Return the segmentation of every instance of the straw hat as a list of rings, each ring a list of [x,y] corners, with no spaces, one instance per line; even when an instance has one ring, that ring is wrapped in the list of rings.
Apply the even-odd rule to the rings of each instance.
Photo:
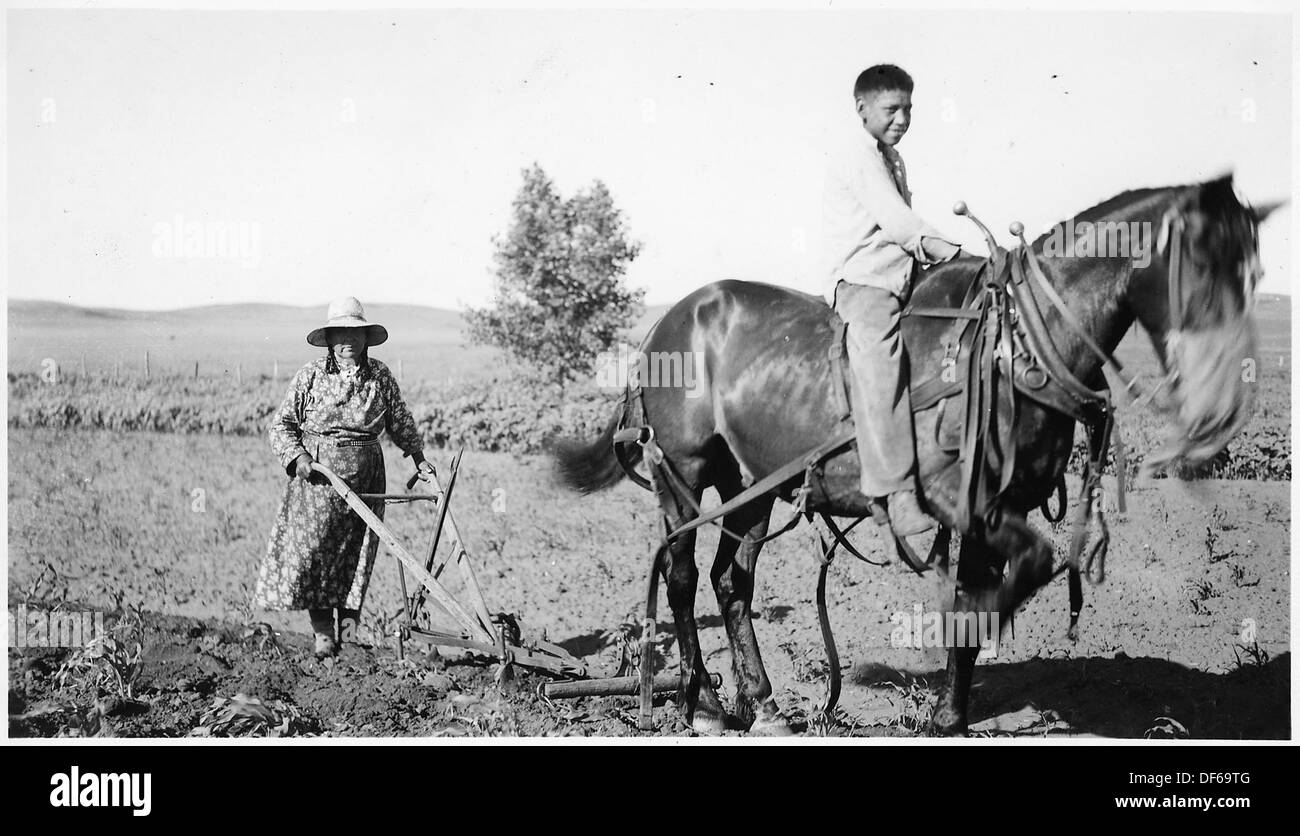
[[[331,327],[352,328],[367,328],[367,346],[378,346],[388,339],[388,331],[381,325],[369,322],[365,319],[364,310],[359,300],[353,297],[340,297],[330,303],[327,313],[327,324],[313,330],[307,336],[307,342],[315,347],[327,347],[326,329]]]

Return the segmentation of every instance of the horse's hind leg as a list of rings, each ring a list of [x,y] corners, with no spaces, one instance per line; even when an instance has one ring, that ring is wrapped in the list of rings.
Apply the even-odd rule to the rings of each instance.
[[[726,714],[708,676],[701,653],[694,608],[698,574],[694,556],[696,532],[692,531],[675,540],[669,548],[670,561],[666,571],[668,601],[673,613],[680,660],[681,676],[678,693],[678,706],[684,718],[695,731],[704,734],[715,734],[726,730]],[[675,518],[667,518],[670,528],[689,522],[694,516],[690,514]]]
[[[735,712],[741,724],[753,733],[772,734],[789,734],[790,729],[771,695],[773,691],[764,668],[752,622],[752,603],[756,565],[761,545],[753,543],[767,533],[773,501],[769,495],[757,499],[726,516],[723,522],[728,530],[743,536],[746,542],[740,543],[725,534],[721,535],[711,574],[714,590],[729,639],[737,688]],[[719,490],[724,502],[735,495],[731,491]]]

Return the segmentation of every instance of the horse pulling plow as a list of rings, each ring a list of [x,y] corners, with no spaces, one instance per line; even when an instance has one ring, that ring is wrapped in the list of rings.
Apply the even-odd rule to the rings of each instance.
[[[1129,191],[1079,213],[1072,221],[1093,226],[1139,223],[1159,231],[1150,260],[1053,251],[1049,234],[1027,242],[1021,223],[1010,228],[1020,245],[1005,251],[978,220],[991,257],[962,256],[928,270],[900,312],[900,331],[910,359],[918,490],[942,529],[927,560],[897,537],[898,559],[918,573],[937,572],[953,581],[952,613],[993,615],[1004,626],[1034,593],[1062,574],[1069,574],[1072,630],[1081,602],[1081,576],[1101,582],[1106,528],[1085,553],[1086,533],[1112,442],[1115,406],[1108,374],[1132,402],[1147,399],[1169,430],[1164,446],[1145,455],[1143,470],[1205,463],[1225,447],[1250,417],[1256,391],[1240,372],[1255,353],[1254,295],[1259,276],[1257,223],[1277,206],[1250,207],[1239,200],[1230,175],[1199,183]],[[844,358],[845,326],[821,298],[773,285],[731,280],[705,285],[667,310],[639,347],[645,357],[697,351],[707,372],[704,387],[642,386],[632,378],[599,438],[563,440],[554,452],[563,485],[590,494],[627,478],[655,494],[665,536],[652,555],[646,590],[646,634],[654,630],[658,580],[665,580],[679,648],[678,706],[684,720],[702,735],[734,730],[785,735],[794,730],[774,698],[751,619],[760,548],[805,518],[820,517],[831,536],[823,535],[822,576],[835,546],[854,552],[834,519],[877,517],[878,502],[862,494]],[[695,614],[695,532],[708,523],[722,528],[710,578],[727,634],[736,687],[733,701],[725,706],[705,665]],[[1026,519],[1057,495],[1059,515],[1064,511],[1062,485],[1078,425],[1087,431],[1084,487],[1067,560],[1057,566],[1054,545]],[[929,729],[939,735],[966,734],[973,671],[980,648],[972,643],[946,643],[948,662]],[[1161,371],[1153,386],[1140,384],[1113,356],[1121,338],[1136,325],[1148,333]],[[831,670],[826,713],[837,696],[838,666],[823,607],[819,607]],[[787,524],[769,533],[773,503],[779,498],[797,509]],[[649,688],[642,689],[641,726],[652,725]],[[650,676],[653,642],[643,638],[642,676]],[[722,504],[706,513],[700,500],[711,487]],[[950,538],[960,541],[954,572],[946,549]],[[974,219],[961,203],[954,212]]]
[[[428,477],[429,490],[411,492],[419,478],[413,475],[406,485],[408,493],[392,494],[355,493],[335,472],[317,462],[312,465],[389,549],[399,563],[399,576],[404,606],[397,631],[399,658],[405,658],[406,642],[416,641],[434,648],[453,648],[494,659],[498,661],[497,681],[504,681],[516,665],[539,671],[556,678],[541,685],[540,693],[547,698],[623,695],[635,695],[643,685],[637,676],[591,678],[586,664],[556,643],[549,642],[545,634],[529,635],[514,614],[489,612],[463,538],[449,507],[461,461],[461,451],[453,459],[445,489],[435,472]],[[368,503],[402,504],[428,502],[436,508],[436,522],[421,559],[417,559],[398,539]],[[463,603],[441,582],[445,571],[454,564],[464,585]],[[675,691],[679,680],[673,673],[654,678],[655,691]],[[429,608],[431,603],[456,624],[452,629],[437,624]],[[417,583],[413,592],[408,591],[408,576]]]
[[[1148,260],[1050,252],[1047,234],[1030,243],[1013,223],[1019,245],[1008,251],[960,204],[953,210],[977,223],[991,257],[963,256],[928,270],[899,316],[910,360],[919,491],[942,528],[927,559],[896,537],[898,559],[918,573],[937,572],[953,585],[953,613],[994,615],[1005,626],[1034,593],[1065,573],[1069,576],[1072,630],[1081,604],[1081,576],[1100,582],[1104,564],[1106,528],[1085,553],[1088,525],[1112,443],[1116,404],[1109,387],[1116,384],[1130,401],[1147,400],[1170,430],[1163,448],[1146,453],[1143,470],[1209,462],[1248,421],[1257,393],[1241,370],[1255,355],[1254,297],[1259,275],[1257,225],[1273,208],[1243,205],[1229,175],[1200,183],[1126,192],[1076,215],[1074,222],[1145,225],[1160,231]],[[513,617],[489,613],[449,507],[459,456],[445,491],[433,476],[433,493],[358,496],[320,466],[335,488],[398,558],[406,604],[399,640],[466,649],[499,659],[502,678],[517,663],[569,682],[548,682],[544,696],[640,695],[642,729],[652,728],[652,695],[675,689],[681,718],[699,733],[789,734],[794,730],[774,698],[751,621],[756,569],[761,546],[805,519],[825,524],[817,604],[831,672],[824,714],[834,710],[840,671],[824,606],[825,567],[837,546],[860,557],[843,535],[860,520],[880,517],[878,503],[861,492],[844,353],[845,325],[820,298],[772,285],[724,280],[704,286],[670,308],[645,337],[641,353],[672,357],[699,350],[708,372],[704,397],[683,387],[639,385],[634,374],[602,433],[594,440],[561,440],[554,452],[562,485],[579,492],[594,493],[627,478],[655,495],[664,532],[648,572],[639,666],[625,657],[621,678],[592,679],[581,661],[542,636],[527,639]],[[710,577],[725,627],[734,675],[734,698],[724,705],[700,644],[695,613],[695,532],[709,523],[722,529]],[[977,646],[947,642],[948,663],[929,728],[934,735],[965,734]],[[1063,481],[1079,425],[1086,431],[1083,489],[1067,559],[1058,565],[1053,543],[1026,520],[1033,511],[1064,513]],[[365,502],[434,501],[439,519],[422,562],[409,554]],[[673,614],[680,669],[676,676],[654,676],[654,629],[660,577]],[[1122,337],[1136,325],[1148,333],[1161,371],[1155,381],[1141,382],[1113,356]],[[456,600],[438,580],[451,562],[465,579],[467,605]],[[797,510],[786,524],[769,533],[773,504],[779,497]],[[455,620],[458,630],[437,629],[427,620],[429,599]],[[713,487],[722,504],[706,513],[700,500]],[[960,544],[953,568],[946,548],[952,539]],[[405,595],[407,573],[420,583],[413,595]],[[436,558],[444,531],[451,545]],[[1059,511],[1045,511],[1055,494]]]

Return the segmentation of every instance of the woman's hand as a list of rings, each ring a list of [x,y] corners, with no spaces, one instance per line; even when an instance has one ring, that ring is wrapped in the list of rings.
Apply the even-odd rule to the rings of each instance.
[[[422,459],[415,463],[415,477],[421,481],[428,482],[435,474],[435,470],[432,464],[426,460]]]
[[[312,473],[311,467],[314,462],[314,460],[310,454],[304,452],[295,459],[295,477],[302,480],[307,481]]]

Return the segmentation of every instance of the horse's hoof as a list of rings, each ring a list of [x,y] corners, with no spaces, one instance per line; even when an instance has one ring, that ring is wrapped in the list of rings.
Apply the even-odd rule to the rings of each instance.
[[[927,727],[927,734],[932,737],[963,737],[967,735],[967,725],[965,719],[940,712],[936,712]]]
[[[694,732],[702,736],[719,736],[729,729],[724,718],[716,716],[709,716],[697,714],[691,721],[690,725]]]
[[[750,736],[763,737],[787,737],[796,734],[790,726],[782,717],[771,719],[758,719],[751,726],[748,733]]]
[[[749,728],[749,734],[753,736],[774,737],[790,736],[795,733],[773,700],[769,699],[758,707],[757,716]]]

